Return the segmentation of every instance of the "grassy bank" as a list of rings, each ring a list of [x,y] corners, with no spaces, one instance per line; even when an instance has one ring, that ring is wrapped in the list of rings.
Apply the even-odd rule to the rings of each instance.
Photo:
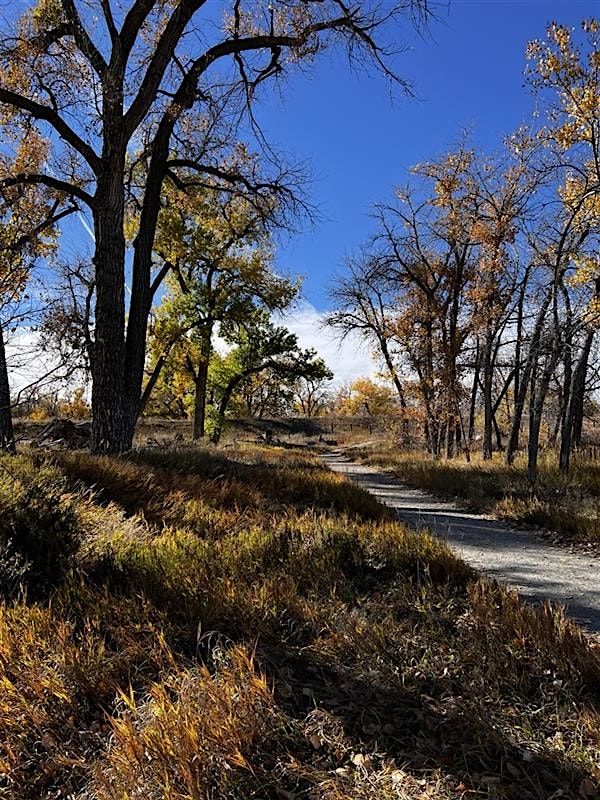
[[[245,446],[221,451],[142,451],[127,459],[108,459],[79,454],[54,454],[52,464],[39,456],[0,460],[0,528],[2,600],[0,607],[0,796],[8,798],[148,799],[381,800],[396,798],[593,798],[600,771],[600,653],[561,614],[548,608],[533,611],[512,594],[480,581],[439,542],[407,531],[366,494],[297,450]]]
[[[575,456],[568,476],[561,473],[557,466],[555,453],[546,453],[541,457],[537,485],[532,488],[528,482],[525,459],[520,456],[512,466],[507,466],[500,454],[496,454],[494,460],[486,462],[476,455],[469,463],[461,459],[449,460],[436,460],[424,453],[415,451],[403,452],[391,443],[379,442],[367,447],[352,448],[351,454],[365,463],[390,469],[401,480],[412,486],[429,490],[443,496],[460,499],[472,507],[500,518],[548,529],[564,541],[600,548],[600,462]]]

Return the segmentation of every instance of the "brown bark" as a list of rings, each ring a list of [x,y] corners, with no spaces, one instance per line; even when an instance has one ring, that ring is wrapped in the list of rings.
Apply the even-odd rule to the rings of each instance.
[[[133,427],[125,405],[124,357],[125,353],[124,332],[125,315],[124,292],[124,276],[125,242],[123,232],[123,193],[118,159],[114,172],[100,180],[97,196],[100,201],[94,215],[96,246],[94,259],[96,278],[95,340],[93,366],[92,407],[92,448],[94,452],[119,453],[131,448],[133,436]]]
[[[514,413],[506,451],[506,460],[509,465],[513,463],[519,446],[520,433],[528,388],[531,376],[538,358],[540,342],[547,311],[553,296],[549,291],[539,309],[531,339],[527,359],[522,371],[519,364],[515,363],[515,396]]]
[[[588,360],[595,332],[591,329],[586,336],[580,355],[572,372],[570,384],[563,389],[568,395],[563,421],[561,436],[561,445],[559,459],[559,466],[562,472],[568,472],[570,465],[570,457],[574,442],[580,443],[583,419],[583,406]],[[574,427],[577,420],[577,428]]]
[[[206,414],[206,404],[207,384],[209,363],[208,359],[203,359],[198,365],[194,385],[195,393],[192,438],[197,441],[205,436]]]
[[[483,353],[483,391],[484,413],[483,448],[483,460],[492,460],[493,448],[492,437],[494,416],[492,395],[493,383],[492,352],[492,333],[489,326],[485,334]]]
[[[528,449],[528,477],[531,484],[535,485],[537,478],[537,470],[539,450],[539,440],[543,409],[553,370],[555,369],[558,359],[558,349],[555,341],[550,348],[540,376],[537,366],[532,371],[531,380]]]
[[[16,450],[13,427],[10,397],[10,389],[6,357],[3,326],[0,323],[0,449],[14,454]]]

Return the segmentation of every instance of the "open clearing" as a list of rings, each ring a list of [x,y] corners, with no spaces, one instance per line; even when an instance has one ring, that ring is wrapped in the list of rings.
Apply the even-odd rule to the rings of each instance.
[[[393,476],[384,471],[350,461],[339,451],[331,451],[323,456],[330,469],[350,477],[387,505],[395,509],[399,518],[416,528],[430,530],[457,551],[460,556],[477,569],[517,589],[522,595],[535,600],[547,599],[566,606],[569,615],[589,630],[596,632],[600,631],[600,595],[598,581],[599,562],[591,556],[568,552],[544,540],[531,531],[521,530],[463,509],[451,502],[439,499],[424,491],[403,485]]]

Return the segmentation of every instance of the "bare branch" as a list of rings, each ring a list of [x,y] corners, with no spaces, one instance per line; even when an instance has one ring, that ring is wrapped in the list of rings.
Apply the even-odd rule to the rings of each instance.
[[[79,137],[75,132],[55,110],[10,90],[0,87],[0,104],[6,104],[30,114],[37,119],[46,121],[54,128],[61,138],[81,154],[96,174],[101,171],[101,160],[92,147]]]

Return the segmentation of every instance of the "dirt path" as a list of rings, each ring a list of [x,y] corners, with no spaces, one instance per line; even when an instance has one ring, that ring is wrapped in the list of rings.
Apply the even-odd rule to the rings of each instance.
[[[426,528],[444,540],[466,561],[482,572],[492,576],[518,590],[522,595],[535,600],[546,599],[565,605],[570,616],[591,631],[600,632],[600,561],[584,555],[570,553],[538,537],[533,532],[516,529],[500,522],[462,509],[451,502],[442,501],[423,491],[403,485],[391,474],[350,461],[340,451],[332,451],[322,456],[330,469],[349,476],[381,501],[397,511],[399,518],[418,529]]]

